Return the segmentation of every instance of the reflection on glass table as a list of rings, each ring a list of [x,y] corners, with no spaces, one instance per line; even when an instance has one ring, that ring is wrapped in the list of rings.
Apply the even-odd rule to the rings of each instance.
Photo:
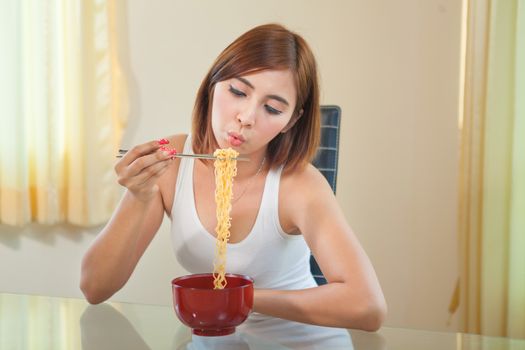
[[[189,329],[181,325],[175,328],[170,349],[229,349],[233,350],[252,349],[353,349],[349,331],[342,329],[313,326],[279,319],[259,317],[255,320],[249,320],[237,328],[236,332],[230,335],[211,337],[192,335]],[[104,304],[96,306],[88,306],[81,316],[80,323],[82,346],[84,350],[112,348],[133,349],[151,349],[141,337],[126,317],[109,304]]]
[[[108,304],[103,304],[96,306],[88,306],[82,314],[80,318],[81,342],[83,350],[94,350],[114,348],[129,349],[146,350],[150,349],[131,323],[124,315]]]
[[[81,299],[59,298],[0,293],[0,349],[18,350],[33,349],[68,350],[73,349],[96,350],[105,349],[312,349],[401,350],[421,349],[428,350],[453,350],[496,349],[525,350],[525,340],[480,336],[476,335],[384,327],[378,332],[374,333],[306,325],[283,320],[262,318],[254,314],[231,335],[220,337],[206,337],[192,336],[191,331],[178,320],[171,306],[161,306],[111,302],[93,306]]]

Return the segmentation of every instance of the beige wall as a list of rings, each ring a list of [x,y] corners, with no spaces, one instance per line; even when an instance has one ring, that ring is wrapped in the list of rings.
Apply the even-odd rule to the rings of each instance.
[[[341,150],[337,197],[347,217],[373,262],[382,283],[389,305],[388,325],[443,330],[455,328],[456,320],[447,326],[447,307],[458,272],[456,252],[457,163],[458,143],[457,123],[461,0],[426,1],[270,0],[263,2],[229,0],[211,1],[133,0],[121,8],[126,18],[121,24],[123,64],[130,77],[131,116],[123,147],[174,133],[188,131],[194,94],[204,74],[217,54],[234,38],[252,26],[267,22],[280,22],[303,34],[315,51],[320,66],[324,104],[338,104],[342,109]],[[66,227],[46,229],[30,227],[21,231],[0,226],[0,291],[80,296],[77,285],[80,258],[98,230],[76,230]],[[126,287],[113,298],[117,300],[170,304],[170,278],[184,273],[173,257],[170,246],[169,223],[165,222]]]

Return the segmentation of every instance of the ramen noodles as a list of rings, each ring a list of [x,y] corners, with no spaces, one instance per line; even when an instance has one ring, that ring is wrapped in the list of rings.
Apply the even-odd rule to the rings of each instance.
[[[216,187],[215,190],[216,214],[217,219],[216,232],[216,248],[213,273],[214,279],[214,289],[223,289],[227,283],[225,276],[226,256],[227,244],[230,236],[231,216],[230,218],[231,207],[231,203],[233,195],[233,178],[237,173],[236,158],[239,153],[231,148],[226,149],[218,149],[213,153],[216,158],[214,162]]]

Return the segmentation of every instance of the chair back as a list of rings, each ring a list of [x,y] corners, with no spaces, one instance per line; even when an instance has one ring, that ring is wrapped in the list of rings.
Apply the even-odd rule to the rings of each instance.
[[[312,163],[326,178],[335,194],[336,190],[338,163],[340,124],[341,111],[340,107],[333,105],[325,105],[321,107],[321,134],[320,143],[315,157]],[[327,284],[326,280],[313,256],[311,256],[310,261],[311,272],[318,285]]]

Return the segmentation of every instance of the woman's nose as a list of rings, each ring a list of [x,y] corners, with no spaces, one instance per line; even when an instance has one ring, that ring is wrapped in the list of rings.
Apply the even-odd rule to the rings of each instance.
[[[244,111],[239,113],[237,117],[238,120],[242,126],[253,126],[255,123],[255,111],[252,109],[248,109]]]

